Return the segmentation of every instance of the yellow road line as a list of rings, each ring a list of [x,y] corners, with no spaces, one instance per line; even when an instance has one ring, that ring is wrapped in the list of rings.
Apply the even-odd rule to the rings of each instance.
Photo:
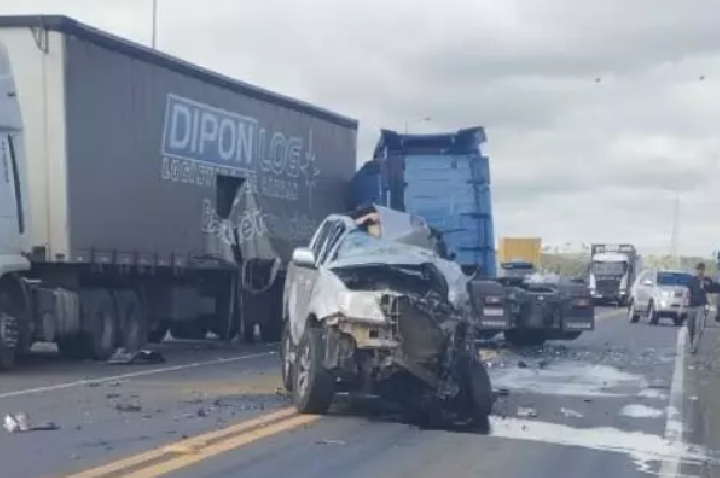
[[[66,477],[67,478],[100,478],[117,475],[122,472],[123,477],[145,478],[157,476],[173,471],[263,438],[313,422],[320,417],[312,415],[297,415],[295,408],[287,408],[279,411],[218,430],[200,435],[152,450],[135,455]]]
[[[298,415],[250,432],[231,436],[218,442],[174,457],[146,467],[133,472],[124,474],[123,478],[150,478],[159,476],[188,467],[199,462],[243,446],[261,439],[308,424],[321,418],[315,415]]]

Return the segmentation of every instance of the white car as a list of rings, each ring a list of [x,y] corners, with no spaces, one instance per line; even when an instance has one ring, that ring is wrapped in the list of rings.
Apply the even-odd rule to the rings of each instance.
[[[331,215],[319,226],[308,247],[295,249],[288,271],[284,296],[285,329],[282,344],[282,373],[285,387],[292,392],[295,405],[301,413],[327,413],[336,392],[359,392],[376,395],[398,402],[415,418],[430,416],[432,410],[477,425],[485,426],[493,404],[489,377],[473,346],[471,317],[467,310],[466,278],[457,265],[439,256],[428,228],[422,219],[382,207],[374,207],[351,214]]]

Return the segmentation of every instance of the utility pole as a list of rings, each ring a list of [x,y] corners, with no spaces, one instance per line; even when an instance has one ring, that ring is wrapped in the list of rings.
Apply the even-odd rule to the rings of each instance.
[[[676,191],[675,195],[674,208],[673,220],[671,228],[670,247],[670,253],[671,259],[675,264],[678,269],[681,267],[681,262],[679,257],[677,248],[678,248],[679,220],[679,213],[680,199],[679,192]]]
[[[152,48],[155,49],[157,48],[157,33],[158,11],[158,0],[152,0]]]

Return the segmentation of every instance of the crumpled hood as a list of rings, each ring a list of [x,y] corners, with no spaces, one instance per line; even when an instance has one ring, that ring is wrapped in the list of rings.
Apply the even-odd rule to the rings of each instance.
[[[352,266],[373,265],[417,266],[429,263],[435,265],[445,278],[449,289],[448,299],[458,311],[469,310],[470,304],[467,289],[467,284],[471,278],[463,273],[460,265],[453,261],[443,259],[433,252],[423,248],[400,243],[395,243],[358,249],[351,254],[328,264],[328,269],[341,268]],[[333,288],[345,288],[343,283],[336,277],[332,278],[326,277],[323,281],[333,283]]]

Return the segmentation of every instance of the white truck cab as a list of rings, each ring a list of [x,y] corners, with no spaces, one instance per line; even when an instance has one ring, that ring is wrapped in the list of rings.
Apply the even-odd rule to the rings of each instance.
[[[23,257],[21,240],[24,230],[22,204],[20,197],[20,155],[23,151],[22,144],[22,121],[17,93],[8,54],[3,44],[0,44],[0,282],[7,273],[20,270],[28,270],[30,266],[29,262]]]
[[[0,369],[10,368],[14,365],[16,353],[20,339],[20,331],[19,324],[22,317],[26,317],[26,303],[22,281],[18,273],[29,271],[31,267],[30,262],[22,255],[22,242],[24,231],[23,205],[21,199],[20,177],[22,164],[20,155],[23,153],[22,140],[23,127],[17,92],[8,53],[4,45],[0,42]]]

